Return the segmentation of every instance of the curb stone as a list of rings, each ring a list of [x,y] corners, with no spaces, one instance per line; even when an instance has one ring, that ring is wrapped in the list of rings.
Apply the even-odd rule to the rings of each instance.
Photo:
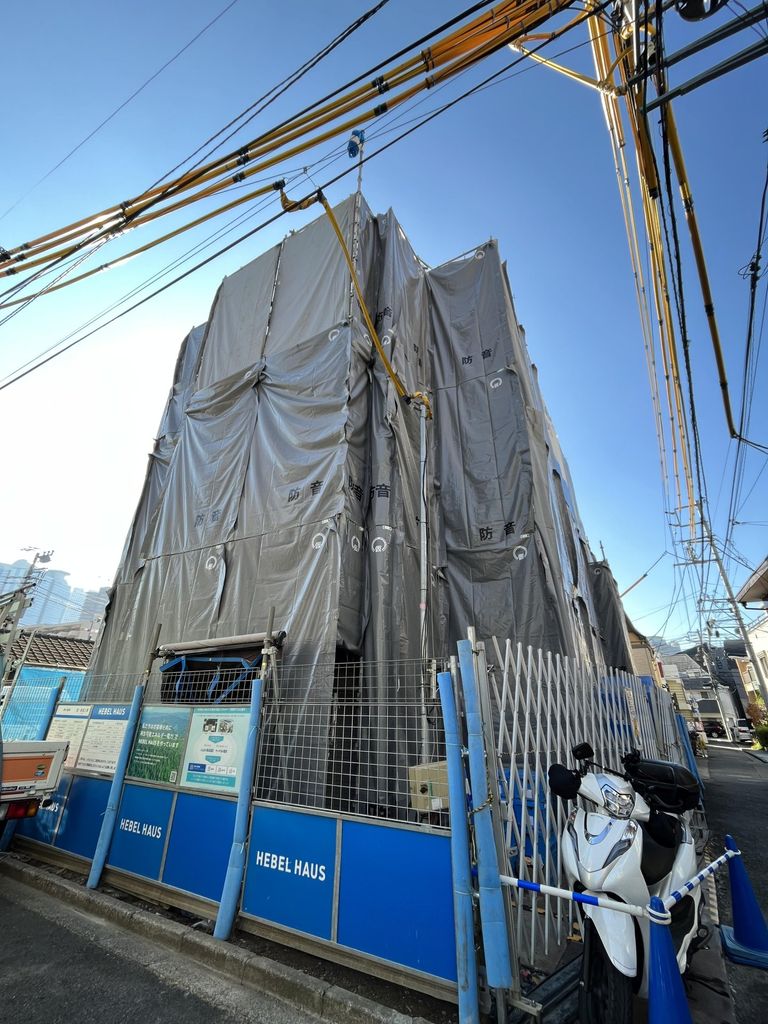
[[[237,983],[254,987],[333,1024],[429,1024],[423,1018],[410,1016],[275,961],[225,942],[142,909],[127,906],[108,894],[88,889],[69,880],[18,860],[10,853],[0,856],[0,872],[29,887],[37,889],[80,909],[111,922],[225,974]]]

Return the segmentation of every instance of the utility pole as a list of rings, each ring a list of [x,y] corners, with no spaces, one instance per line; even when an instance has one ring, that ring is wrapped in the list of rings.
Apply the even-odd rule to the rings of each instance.
[[[53,554],[52,550],[47,551],[37,551],[17,591],[19,595],[18,603],[9,628],[9,634],[0,661],[2,668],[0,672],[0,685],[5,682],[10,670],[10,658],[13,645],[15,641],[19,623],[27,607],[27,592],[35,586],[34,573],[37,562],[46,563],[50,561]],[[3,706],[7,706],[8,702],[6,699]]]
[[[710,526],[704,511],[703,502],[699,502],[699,507],[702,525],[705,532],[722,580],[733,612],[745,645],[746,651],[757,679],[759,688],[766,706],[768,709],[768,685],[761,666],[756,656],[739,607],[734,594],[712,534]]]

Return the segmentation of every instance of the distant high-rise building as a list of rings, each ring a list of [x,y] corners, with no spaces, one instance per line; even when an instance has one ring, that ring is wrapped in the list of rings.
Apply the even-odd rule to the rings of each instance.
[[[97,591],[92,590],[85,593],[80,616],[81,620],[92,620],[102,616],[109,598],[109,588],[104,586]]]
[[[20,621],[22,626],[55,625],[69,622],[92,621],[102,617],[108,598],[107,587],[86,591],[81,588],[71,588],[67,580],[69,573],[63,570],[46,569],[41,566],[35,572],[38,581],[31,594],[32,603]],[[22,585],[31,567],[27,560],[19,560],[13,563],[0,563],[0,594],[14,591]]]

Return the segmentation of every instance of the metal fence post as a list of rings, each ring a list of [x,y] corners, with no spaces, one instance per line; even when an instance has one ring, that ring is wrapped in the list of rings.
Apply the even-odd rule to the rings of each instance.
[[[444,725],[451,829],[451,857],[453,884],[459,1015],[460,1024],[479,1024],[479,1011],[476,956],[475,952],[470,853],[465,780],[457,713],[451,675],[448,671],[437,674]]]
[[[99,884],[111,843],[128,762],[139,718],[145,687],[144,682],[135,688],[124,736],[116,765],[108,800],[86,886],[92,890]]]
[[[512,971],[504,899],[500,879],[500,872],[492,824],[489,797],[490,790],[481,716],[479,689],[474,669],[473,649],[471,641],[463,640],[458,643],[459,660],[467,723],[470,774],[478,866],[479,897],[488,983],[491,988],[507,989],[512,987]]]
[[[245,751],[230,855],[214,930],[214,939],[225,940],[230,937],[237,912],[245,869],[248,823],[256,762],[259,726],[264,684],[264,674],[253,682],[247,741]],[[264,652],[265,661],[268,655]]]

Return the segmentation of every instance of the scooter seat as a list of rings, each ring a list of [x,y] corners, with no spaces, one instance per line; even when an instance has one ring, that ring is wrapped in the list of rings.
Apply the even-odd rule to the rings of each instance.
[[[678,849],[682,840],[682,829],[679,819],[657,811],[652,813],[650,821],[641,823],[643,834],[643,847],[641,861],[641,870],[646,883],[650,886],[655,884],[668,875],[673,866]]]

